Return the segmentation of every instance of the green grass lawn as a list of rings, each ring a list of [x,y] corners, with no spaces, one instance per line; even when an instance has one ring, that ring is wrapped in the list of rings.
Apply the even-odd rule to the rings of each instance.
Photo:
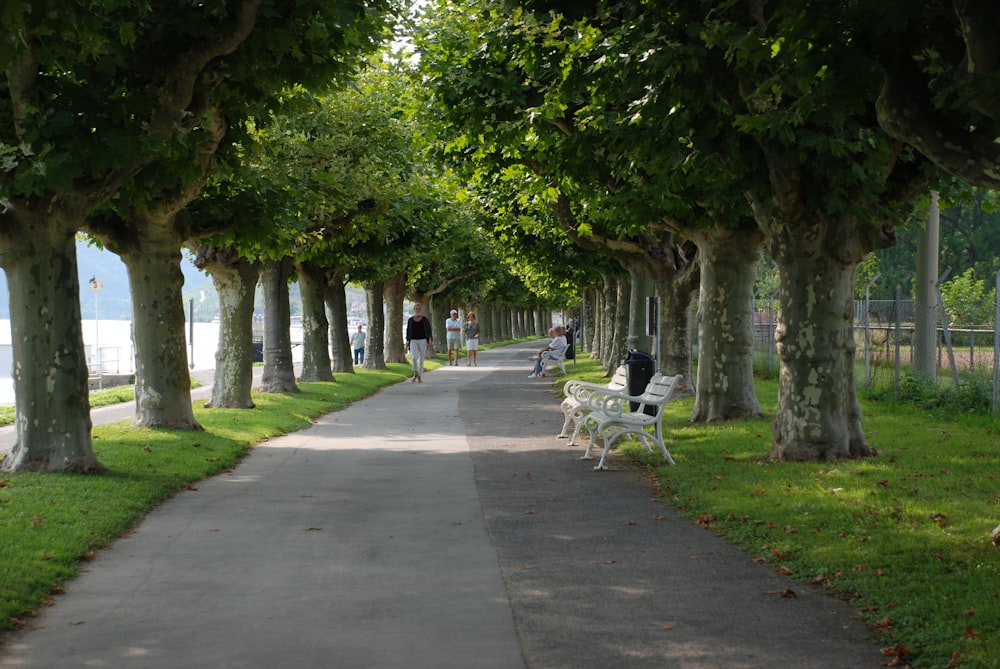
[[[726,537],[761,563],[789,577],[789,591],[814,586],[851,601],[887,652],[886,662],[926,669],[1000,667],[1000,550],[988,542],[988,534],[1000,521],[1000,436],[1000,423],[989,414],[957,412],[932,406],[863,400],[865,433],[880,454],[874,459],[815,464],[769,462],[776,381],[759,379],[757,390],[765,417],[704,426],[688,424],[693,399],[679,399],[667,405],[668,446],[678,466],[668,467],[633,443],[621,449],[639,466],[649,467],[663,503],[677,506],[692,522]],[[304,383],[300,394],[254,394],[259,410],[207,410],[195,405],[204,433],[135,429],[127,422],[94,428],[94,447],[110,474],[102,476],[7,474],[0,481],[0,627],[16,627],[46,603],[75,575],[78,565],[125,532],[160,501],[203,478],[234,467],[255,442],[308,426],[314,418],[409,377],[409,365],[394,364],[386,371],[359,370],[356,374],[338,374],[336,383]],[[593,360],[579,359],[568,376],[600,381],[603,373]]]

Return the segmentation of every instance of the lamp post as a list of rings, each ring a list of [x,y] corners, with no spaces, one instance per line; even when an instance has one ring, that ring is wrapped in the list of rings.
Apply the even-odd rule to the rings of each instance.
[[[97,370],[98,377],[103,373],[103,367],[101,359],[101,352],[99,344],[99,292],[103,287],[102,281],[93,276],[89,282],[90,289],[94,292],[95,312],[95,355]]]

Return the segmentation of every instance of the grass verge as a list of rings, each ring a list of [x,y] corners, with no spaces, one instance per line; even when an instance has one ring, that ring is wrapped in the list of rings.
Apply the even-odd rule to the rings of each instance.
[[[984,413],[956,415],[896,402],[862,400],[865,432],[878,457],[832,463],[774,463],[766,457],[772,446],[771,423],[776,406],[777,380],[758,380],[756,390],[765,417],[707,425],[691,425],[693,397],[670,402],[666,414],[668,447],[678,466],[663,466],[659,457],[648,455],[637,443],[623,445],[622,452],[655,471],[663,501],[680,509],[693,522],[728,539],[758,561],[803,584],[794,587],[824,587],[831,595],[849,599],[883,646],[888,666],[1000,668],[1000,551],[988,541],[989,532],[1000,522],[1000,444],[998,419]],[[575,376],[602,381],[592,361],[580,360]]]
[[[93,445],[100,461],[110,470],[106,475],[95,476],[64,474],[7,474],[0,476],[0,619],[0,629],[16,628],[63,590],[63,583],[77,574],[79,563],[93,558],[96,552],[124,533],[156,505],[182,489],[235,466],[256,442],[310,426],[315,418],[370,395],[382,387],[407,379],[412,373],[408,364],[389,364],[387,370],[358,369],[356,374],[338,374],[336,383],[300,383],[301,394],[254,394],[255,410],[204,409],[197,401],[194,414],[205,430],[201,432],[134,428],[129,421],[93,427]],[[441,365],[440,360],[428,360],[428,370]]]

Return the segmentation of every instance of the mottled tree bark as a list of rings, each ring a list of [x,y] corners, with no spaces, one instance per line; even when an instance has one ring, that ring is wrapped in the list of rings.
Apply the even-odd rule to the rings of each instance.
[[[658,328],[660,333],[658,364],[659,372],[671,376],[680,374],[683,378],[676,391],[677,394],[690,394],[693,384],[693,362],[691,316],[692,304],[698,280],[699,272],[697,267],[690,267],[672,276],[662,276],[658,282],[657,291],[661,299]]]
[[[248,261],[242,260],[236,264],[218,272],[212,272],[213,279],[220,301],[220,321],[219,340],[211,399],[205,406],[209,408],[255,408],[252,398],[253,378],[253,319],[255,290],[259,275],[259,269]]]
[[[504,341],[510,340],[514,338],[513,334],[514,330],[513,325],[513,315],[514,311],[513,307],[507,306],[502,308],[501,337]]]
[[[87,365],[82,334],[75,240],[79,224],[77,206],[54,207],[50,210],[33,211],[8,203],[0,218],[0,263],[7,277],[14,362],[13,377],[16,402],[15,442],[9,454],[3,458],[0,468],[5,471],[20,471],[94,473],[104,471],[92,449]]]
[[[755,218],[768,237],[772,257],[780,268],[780,315],[775,335],[780,364],[778,406],[773,426],[774,442],[771,457],[778,460],[821,461],[873,455],[861,426],[861,410],[856,395],[854,368],[853,296],[855,268],[868,252],[894,242],[894,229],[856,218],[849,213],[829,214],[813,210],[804,203],[810,200],[800,193],[801,175],[795,167],[785,167],[775,159],[771,166],[772,200],[753,200]]]
[[[629,297],[628,324],[626,340],[626,348],[639,350],[656,356],[654,337],[647,336],[646,320],[647,300],[655,296],[656,292],[656,283],[652,272],[643,264],[627,261],[626,266],[630,276],[631,290]]]
[[[117,252],[126,266],[131,290],[136,372],[135,396],[136,400],[134,423],[139,426],[191,430],[203,429],[193,415],[185,329],[186,322],[182,294],[184,278],[181,268],[181,248],[187,233],[176,224],[176,214],[158,211],[134,212],[126,228],[132,232],[108,238],[108,247]]]
[[[397,276],[386,281],[382,290],[385,306],[384,362],[389,363],[406,363],[405,343],[403,337],[403,330],[405,325],[404,304],[406,280],[404,276]]]
[[[371,357],[366,353],[365,367],[369,369],[386,369],[385,358],[385,348],[382,344],[385,340],[386,319],[384,313],[384,296],[386,285],[382,282],[370,282],[363,285],[366,297],[366,308],[369,314],[368,335],[370,341],[379,343],[378,347],[373,345]],[[401,342],[402,335],[397,335]]]
[[[305,382],[331,382],[335,380],[332,372],[330,355],[329,324],[326,313],[327,272],[314,262],[303,261],[295,264],[298,277],[302,307],[303,349],[303,357],[299,380]]]
[[[210,408],[250,409],[255,407],[252,397],[253,373],[253,336],[252,327],[256,285],[259,277],[259,267],[254,263],[241,257],[236,246],[216,247],[195,245],[195,265],[209,272],[218,295],[220,307],[219,341],[215,356],[216,363],[210,401],[203,406]]]
[[[300,392],[295,380],[290,335],[290,311],[288,285],[292,267],[291,259],[286,259],[266,261],[262,272],[262,282],[265,306],[264,361],[260,391],[269,393],[292,392]]]
[[[350,342],[350,336],[347,312],[347,304],[345,274],[343,269],[328,270],[325,295],[326,305],[329,316],[329,327],[330,341],[332,345],[333,369],[335,373],[354,373],[353,356],[353,348]],[[371,354],[366,349],[365,359]]]
[[[698,423],[760,416],[760,410],[755,391],[753,375],[753,324],[751,308],[757,265],[763,249],[764,234],[755,224],[740,228],[716,227],[699,231],[696,235],[700,265],[700,293],[698,302],[699,358],[696,398],[691,421]]]

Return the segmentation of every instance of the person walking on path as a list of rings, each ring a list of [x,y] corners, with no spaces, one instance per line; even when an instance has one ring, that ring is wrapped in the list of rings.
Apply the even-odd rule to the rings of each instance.
[[[478,344],[478,340],[480,333],[480,327],[473,312],[467,313],[467,321],[465,329],[467,356],[467,366],[477,366]]]
[[[416,303],[413,308],[415,313],[407,320],[406,335],[406,348],[411,356],[413,375],[411,382],[422,382],[425,359],[428,347],[432,342],[432,334],[430,321],[422,316],[422,304]]]
[[[462,325],[457,310],[451,309],[450,316],[445,322],[446,328],[446,338],[448,361],[449,366],[457,366],[459,361],[460,351],[462,344]]]
[[[363,365],[364,361],[365,343],[366,336],[362,329],[362,325],[358,324],[356,332],[352,334],[351,339],[354,356],[354,365]]]

